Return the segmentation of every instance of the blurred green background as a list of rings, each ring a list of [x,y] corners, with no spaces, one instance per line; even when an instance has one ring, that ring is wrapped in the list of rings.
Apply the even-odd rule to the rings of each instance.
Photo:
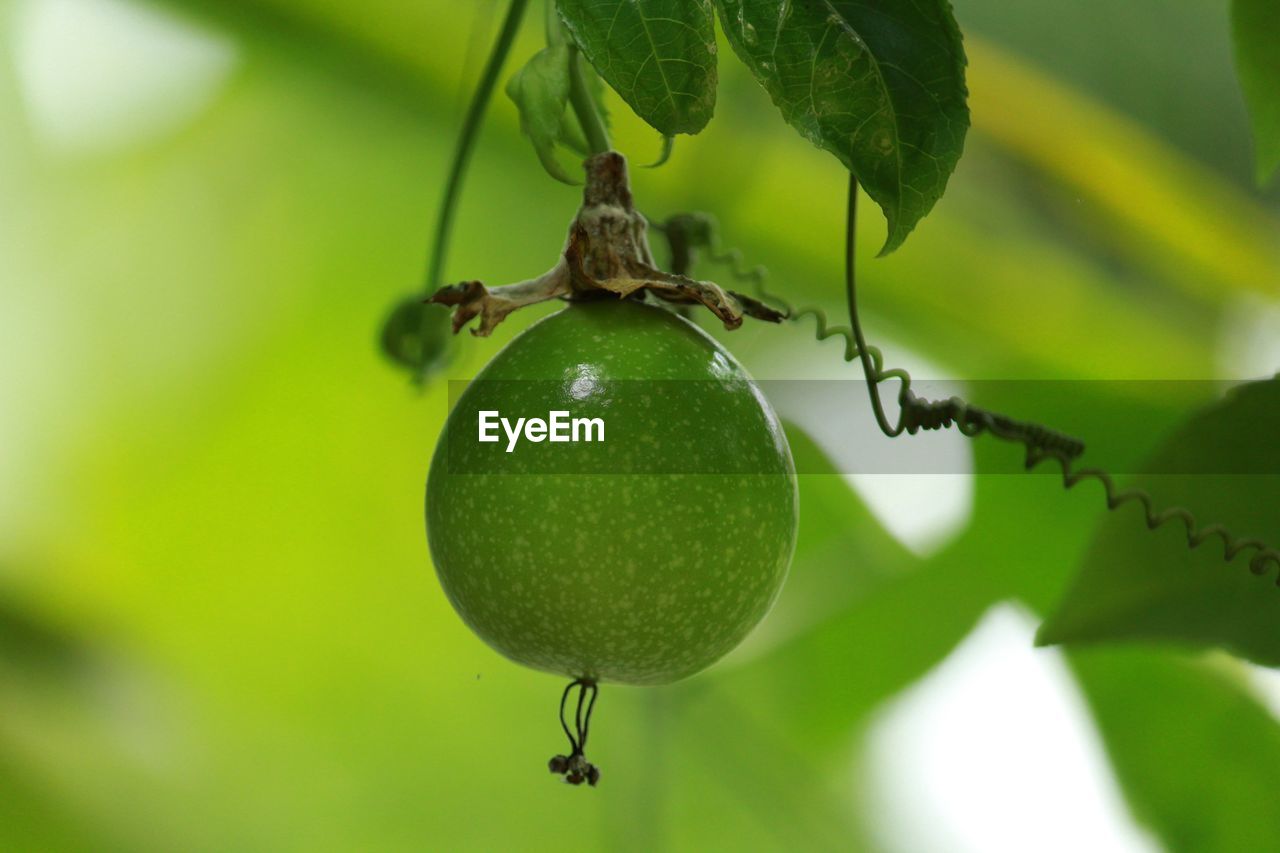
[[[446,603],[428,561],[421,510],[427,462],[447,408],[447,378],[465,378],[549,305],[520,313],[487,340],[459,337],[456,360],[420,394],[377,353],[376,332],[390,304],[419,286],[426,242],[465,98],[503,11],[497,2],[273,0],[9,0],[0,10],[0,773],[0,848],[8,850],[489,850],[518,849],[1249,850],[1280,849],[1278,680],[1224,657],[1140,648],[1032,651],[1031,631],[1072,574],[1103,509],[1096,492],[1065,493],[1051,477],[1006,477],[1016,448],[957,440],[976,476],[932,478],[803,477],[800,549],[782,602],[747,646],[711,671],[667,690],[603,689],[591,743],[605,778],[593,792],[555,783],[543,763],[563,746],[554,711],[562,684],[504,661],[468,632]],[[948,194],[898,254],[872,261],[884,223],[862,216],[863,296],[869,333],[892,362],[957,379],[1239,379],[1272,374],[1280,361],[1280,192],[1254,188],[1247,119],[1232,68],[1226,3],[959,0],[969,57],[974,129]],[[659,170],[634,169],[637,202],[652,218],[705,209],[789,299],[838,309],[843,188],[839,164],[797,138],[725,47],[716,120]],[[578,194],[546,178],[499,93],[469,174],[446,276],[508,283],[551,266]],[[1205,391],[1173,382],[1136,396],[1100,382],[1094,392],[974,400],[1060,426],[1124,458],[1141,458]],[[808,327],[748,328],[727,335],[706,325],[762,378],[852,377],[835,343],[815,344]],[[638,165],[656,157],[660,141],[612,99],[615,144]],[[807,412],[787,412],[797,454],[839,454]],[[541,28],[532,14],[507,71],[537,49]],[[859,428],[846,441],[880,440]]]

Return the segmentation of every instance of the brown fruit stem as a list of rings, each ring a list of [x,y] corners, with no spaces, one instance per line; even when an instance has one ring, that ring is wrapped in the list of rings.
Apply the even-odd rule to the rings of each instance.
[[[475,280],[440,288],[428,301],[455,307],[453,322],[455,332],[478,315],[480,321],[471,334],[486,337],[507,315],[528,305],[554,299],[583,298],[608,293],[624,299],[648,292],[666,301],[679,304],[702,304],[720,319],[728,330],[741,326],[744,315],[770,322],[781,322],[785,315],[750,297],[726,290],[714,283],[658,270],[646,237],[648,222],[634,207],[624,156],[612,151],[590,156],[584,163],[586,178],[582,204],[569,229],[565,247],[555,265],[540,277],[515,284],[490,288]]]

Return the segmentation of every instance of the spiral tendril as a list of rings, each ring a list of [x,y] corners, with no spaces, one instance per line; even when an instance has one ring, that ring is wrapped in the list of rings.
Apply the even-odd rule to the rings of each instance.
[[[1215,538],[1221,541],[1224,561],[1230,562],[1243,552],[1254,551],[1248,566],[1253,575],[1264,576],[1272,568],[1280,570],[1280,552],[1258,539],[1237,536],[1220,523],[1201,524],[1190,510],[1180,505],[1158,510],[1150,493],[1139,488],[1120,489],[1110,474],[1098,468],[1075,468],[1076,461],[1086,450],[1084,441],[1035,422],[1022,421],[975,406],[958,397],[932,401],[913,392],[911,375],[902,368],[885,368],[882,350],[865,342],[857,309],[854,257],[857,181],[850,175],[845,265],[845,281],[850,325],[831,325],[824,309],[812,306],[796,308],[786,299],[767,290],[768,270],[762,265],[748,266],[741,250],[722,246],[717,221],[707,213],[683,213],[653,225],[666,239],[671,250],[672,273],[687,274],[702,250],[710,260],[725,267],[734,278],[753,287],[757,298],[780,309],[792,323],[812,319],[816,341],[844,338],[843,360],[860,362],[867,382],[871,405],[880,430],[888,437],[951,428],[972,439],[985,433],[1005,441],[1021,444],[1025,450],[1024,470],[1031,471],[1048,460],[1059,465],[1064,489],[1069,490],[1088,479],[1101,484],[1108,511],[1136,502],[1142,509],[1147,528],[1153,531],[1177,520],[1185,527],[1187,547],[1193,550]],[[885,413],[879,387],[890,380],[898,380],[898,421],[892,423]],[[1275,584],[1280,587],[1280,571]]]

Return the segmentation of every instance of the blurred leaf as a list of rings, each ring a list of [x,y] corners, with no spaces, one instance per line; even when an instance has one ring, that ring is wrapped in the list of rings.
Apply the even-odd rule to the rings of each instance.
[[[800,534],[791,573],[778,604],[759,631],[773,635],[774,644],[756,658],[716,675],[718,691],[784,730],[812,756],[825,761],[836,754],[864,716],[886,698],[925,673],[961,640],[993,599],[993,592],[964,560],[922,563],[884,530],[813,442],[791,424],[786,431],[800,471],[829,471],[800,475]]]
[[[747,706],[734,700],[716,687],[699,682],[682,696],[678,706],[681,722],[678,732],[680,748],[703,762],[710,776],[740,800],[757,825],[774,834],[778,850],[836,850],[865,849],[867,842],[858,843],[862,830],[857,824],[857,814],[841,797],[846,780],[832,777],[828,767],[818,765],[796,747],[794,734],[785,730],[786,721],[763,721]],[[802,704],[813,697],[798,697]]]
[[[34,784],[23,767],[10,761],[6,755],[0,752],[0,839],[8,853],[46,853],[50,851],[85,851],[126,849],[115,838],[109,843],[100,830],[90,832],[85,820],[58,798]]]
[[[710,0],[556,0],[560,14],[573,39],[606,82],[624,99],[641,118],[667,137],[679,133],[696,134],[711,120],[715,104],[717,75],[712,6]]]
[[[965,59],[959,30],[946,0],[897,0],[872,5],[841,0],[794,4],[765,0],[717,0],[724,30],[730,43],[769,93],[787,121],[813,143],[835,154],[884,210],[889,230],[882,254],[894,251],[940,198],[960,156],[969,122],[964,79]]]
[[[911,572],[920,561],[882,528],[821,448],[797,424],[786,422],[785,429],[798,471],[807,472],[797,476],[801,506],[796,548],[786,585],[777,604],[757,633],[771,642],[809,630],[874,590],[880,584]]]
[[[1236,63],[1241,85],[1252,116],[1255,144],[1257,179],[1260,184],[1268,180],[1280,166],[1280,10],[1274,0],[1232,0],[1232,27],[1236,53]]]
[[[38,676],[66,676],[78,674],[85,663],[87,650],[77,640],[33,616],[26,608],[6,595],[0,595],[0,671],[19,671]]]
[[[1170,850],[1203,853],[1280,850],[1280,811],[1274,802],[1280,786],[1280,725],[1238,682],[1203,663],[1155,651],[1108,649],[1073,654],[1070,658],[1099,728],[1119,780],[1138,819],[1157,831]]]
[[[1280,589],[1276,589],[1274,564],[1265,564],[1270,574],[1259,578],[1248,570],[1252,549],[1226,563],[1221,538],[1211,535],[1195,550],[1188,549],[1186,527],[1175,517],[1154,533],[1147,531],[1141,506],[1129,503],[1104,518],[1076,579],[1037,637],[1040,644],[1073,643],[1128,639],[1162,640],[1197,646],[1218,646],[1265,664],[1280,665]],[[1280,541],[1280,441],[1280,381],[1274,379],[1240,386],[1221,402],[1194,415],[1161,446],[1132,485],[1149,491],[1157,511],[1176,506],[1189,507],[1201,527],[1219,523],[1240,539],[1254,537],[1273,546]]]
[[[836,761],[841,746],[872,709],[929,671],[959,644],[994,599],[992,588],[974,576],[968,563],[946,560],[886,582],[831,617],[748,666],[725,674],[720,684],[743,704],[749,704],[787,729],[816,754]],[[853,570],[852,561],[828,566],[831,572]]]
[[[1166,284],[1203,299],[1219,300],[1230,290],[1275,295],[1280,243],[1275,238],[1280,222],[1272,212],[1139,122],[1069,86],[990,41],[969,38],[971,106],[980,119],[974,130],[1033,168],[1036,185],[1052,179],[1061,183],[1078,222],[1090,224],[1089,236],[1111,253],[1136,263]]]
[[[555,146],[564,135],[564,120],[570,87],[569,60],[569,47],[561,44],[547,47],[535,54],[511,79],[506,88],[506,93],[516,104],[520,112],[522,129],[532,142],[539,158],[547,172],[554,178],[566,184],[575,183],[555,158]]]
[[[0,850],[137,850],[142,836],[157,846],[171,819],[158,814],[163,798],[155,794],[146,759],[180,747],[181,738],[172,738],[172,719],[162,711],[163,691],[151,674],[117,652],[101,634],[81,627],[71,630],[55,621],[32,602],[6,592],[0,593]],[[128,815],[141,798],[150,799],[151,816],[145,824]]]

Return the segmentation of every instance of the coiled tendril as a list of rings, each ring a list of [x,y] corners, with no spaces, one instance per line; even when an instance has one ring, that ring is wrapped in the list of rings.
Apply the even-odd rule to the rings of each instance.
[[[1179,506],[1158,510],[1151,495],[1141,488],[1120,489],[1110,474],[1098,468],[1074,468],[1085,449],[1084,441],[1037,423],[1018,420],[974,405],[958,397],[941,400],[924,399],[913,392],[911,375],[902,368],[885,368],[881,350],[865,341],[858,312],[854,255],[858,183],[851,174],[848,193],[845,256],[845,286],[849,325],[831,325],[824,310],[813,306],[796,308],[783,298],[766,290],[767,271],[762,265],[748,267],[741,251],[721,245],[716,220],[706,213],[680,213],[653,227],[664,235],[670,247],[672,272],[686,275],[701,249],[713,261],[725,266],[736,279],[753,285],[758,299],[778,308],[794,323],[811,317],[817,341],[843,337],[845,362],[859,361],[866,379],[871,406],[879,428],[888,437],[954,427],[965,436],[976,437],[985,433],[1025,447],[1024,467],[1029,472],[1048,460],[1059,465],[1065,490],[1089,479],[1100,483],[1109,511],[1132,502],[1141,506],[1147,528],[1153,531],[1172,521],[1183,522],[1188,549],[1194,549],[1214,538],[1221,540],[1224,560],[1229,562],[1243,552],[1255,551],[1249,561],[1250,572],[1261,577],[1272,568],[1280,569],[1280,552],[1256,538],[1238,537],[1222,524],[1201,524],[1189,509]],[[884,409],[879,386],[897,379],[898,420],[892,423]],[[1275,582],[1280,587],[1280,571]]]

